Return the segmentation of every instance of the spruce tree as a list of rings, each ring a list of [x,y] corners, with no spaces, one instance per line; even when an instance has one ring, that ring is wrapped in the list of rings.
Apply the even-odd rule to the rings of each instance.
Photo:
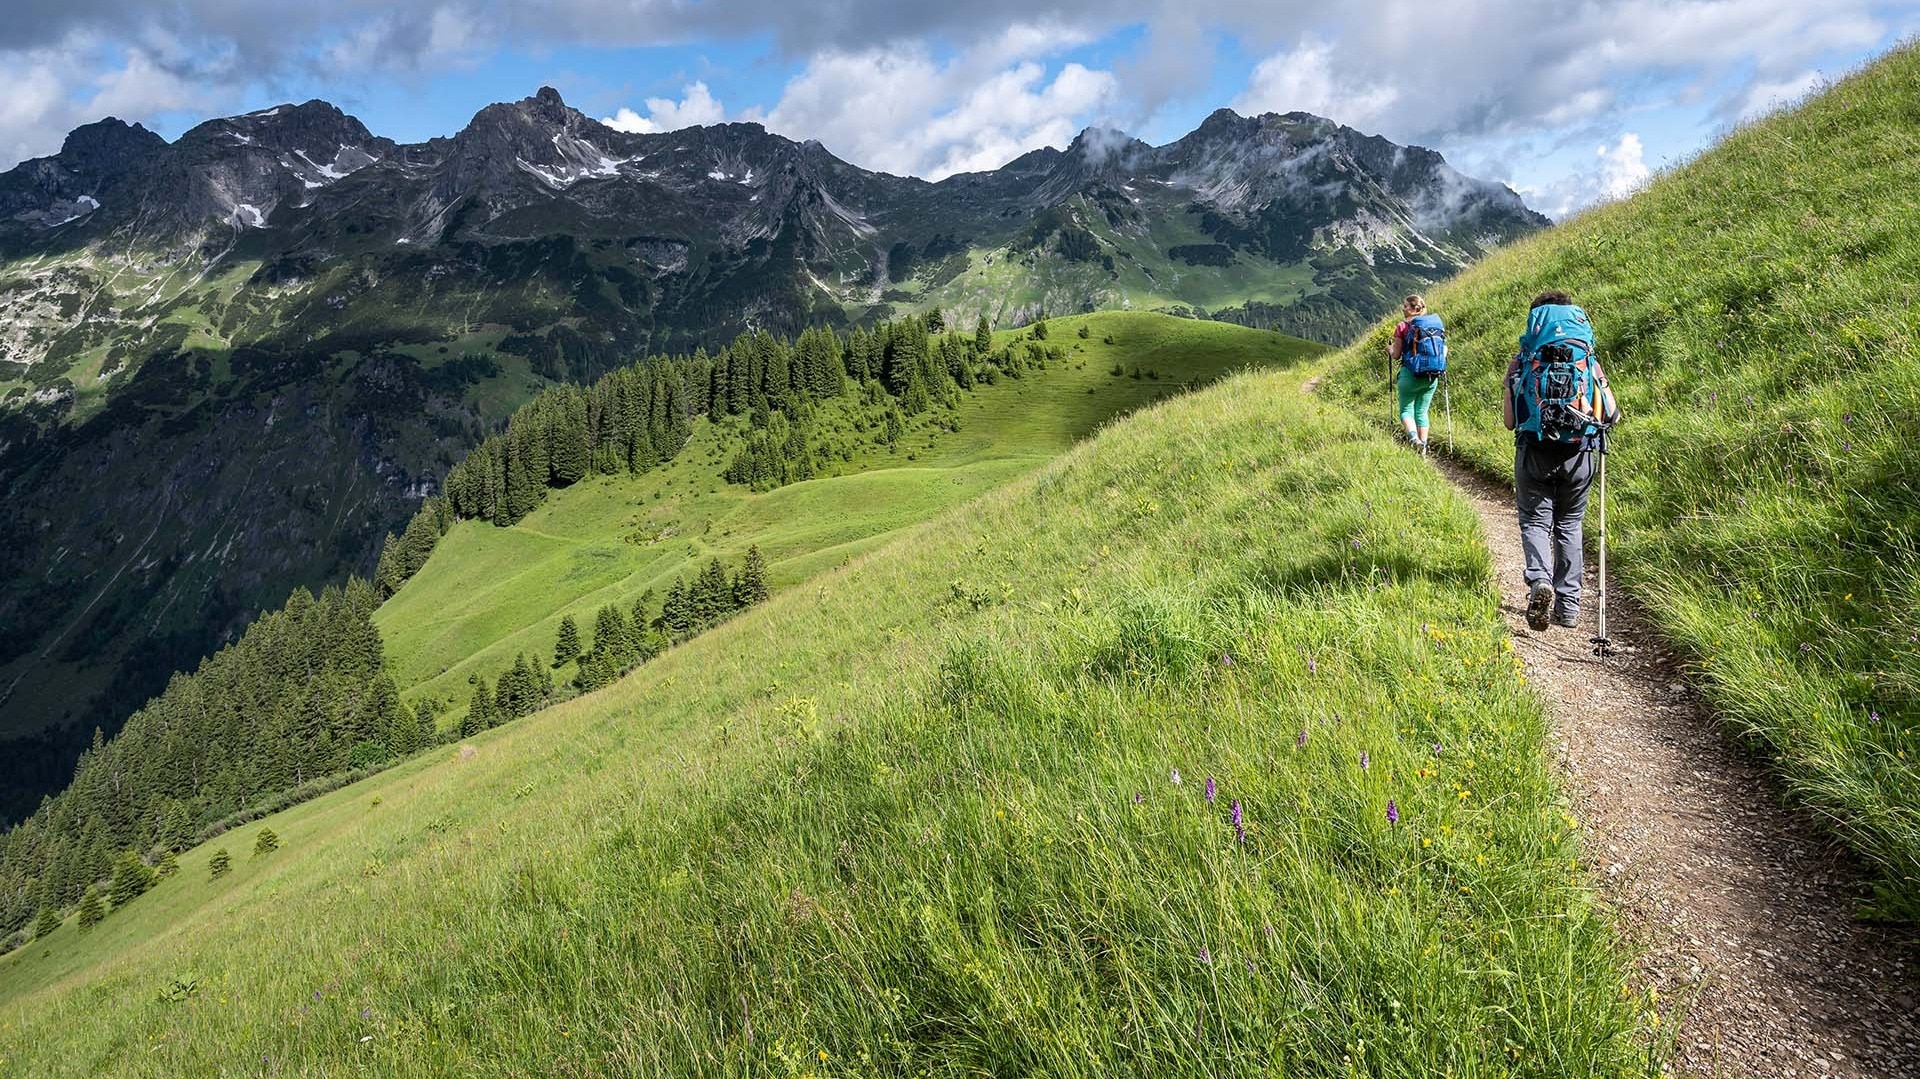
[[[460,737],[472,737],[494,725],[493,696],[485,676],[476,676],[469,708],[459,727]]]
[[[109,887],[109,897],[114,908],[121,907],[152,887],[156,878],[153,870],[142,860],[137,852],[129,849],[122,852],[116,860]]]
[[[675,641],[686,639],[692,629],[692,620],[687,587],[684,580],[677,578],[671,586],[664,601],[660,620],[662,629]]]
[[[231,856],[225,848],[220,848],[215,851],[208,863],[209,879],[217,879],[230,871],[231,867]]]
[[[78,912],[78,929],[83,932],[90,930],[102,920],[107,912],[97,889],[89,888],[81,901]]]
[[[572,614],[563,617],[558,630],[554,651],[553,668],[561,667],[578,658],[580,654],[580,643],[577,625]]]
[[[171,798],[166,800],[161,816],[157,838],[158,844],[169,851],[183,849],[191,840],[192,824],[189,810],[183,801]]]
[[[180,867],[177,854],[169,849],[163,855],[155,871],[157,878],[163,879],[169,878],[178,873]]]
[[[280,842],[276,833],[270,827],[263,827],[257,835],[253,850],[254,857],[272,853],[279,848]]]
[[[974,340],[975,350],[982,355],[992,352],[991,326],[987,317],[984,313],[977,320]]]
[[[617,606],[609,604],[601,608],[596,619],[594,646],[594,656],[609,662],[615,670],[626,667],[631,661],[633,648],[626,620]]]
[[[1034,322],[1031,328],[1034,339],[1039,340],[1046,340],[1048,336],[1048,326],[1043,316]]]
[[[56,930],[61,923],[61,918],[52,906],[42,906],[39,910],[34,926],[33,939],[38,940],[44,939]]]
[[[765,601],[770,594],[766,578],[766,564],[756,545],[751,545],[735,585],[735,602],[737,607],[744,608]]]

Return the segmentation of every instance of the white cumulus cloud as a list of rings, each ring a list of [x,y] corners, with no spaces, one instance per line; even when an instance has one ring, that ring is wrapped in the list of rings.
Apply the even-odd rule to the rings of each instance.
[[[1305,111],[1332,118],[1350,126],[1371,128],[1388,113],[1401,96],[1399,88],[1365,70],[1335,69],[1333,48],[1325,42],[1309,38],[1292,50],[1268,56],[1256,66],[1245,89],[1231,106],[1242,113]]]
[[[1099,117],[1118,96],[1119,82],[1112,73],[1069,62],[1053,73],[1038,59],[1022,59],[1008,65],[1010,38],[1036,49],[1050,48],[1042,37],[1014,30],[1000,40],[941,63],[921,46],[816,56],[786,87],[778,103],[762,117],[769,128],[790,137],[817,139],[838,156],[870,169],[937,179],[959,172],[995,168],[1023,153],[1042,146],[1064,147],[1078,130]]]
[[[1639,133],[1625,132],[1615,143],[1599,145],[1594,152],[1593,163],[1554,182],[1534,187],[1523,187],[1518,190],[1531,206],[1552,218],[1560,219],[1598,204],[1626,197],[1638,191],[1652,176],[1652,170],[1645,160],[1645,148]]]
[[[617,130],[634,133],[647,133],[676,130],[688,127],[722,123],[727,119],[724,107],[712,94],[706,83],[697,81],[684,87],[682,100],[658,97],[645,99],[646,115],[641,115],[631,108],[621,107],[612,117],[603,117],[601,122]]]
[[[1729,102],[1721,113],[1737,121],[1751,120],[1798,102],[1820,87],[1826,80],[1818,70],[1809,70],[1798,75],[1780,79],[1756,81],[1738,100]]]

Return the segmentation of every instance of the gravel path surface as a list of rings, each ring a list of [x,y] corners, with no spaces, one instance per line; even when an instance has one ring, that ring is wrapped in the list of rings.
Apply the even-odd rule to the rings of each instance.
[[[1511,491],[1438,456],[1434,463],[1475,505],[1487,535],[1517,653],[1525,660],[1529,682],[1548,700],[1560,757],[1584,823],[1586,852],[1624,931],[1640,950],[1641,976],[1681,1010],[1674,1067],[1681,1076],[1920,1078],[1920,950],[1911,931],[1861,924],[1852,918],[1868,895],[1854,862],[1801,813],[1785,808],[1780,785],[1756,758],[1733,743],[1688,689],[1642,613],[1616,591],[1609,594],[1609,633],[1619,653],[1604,666],[1592,654],[1595,594],[1591,559],[1581,627],[1537,633],[1526,627],[1521,557]],[[1597,519],[1590,511],[1587,536],[1592,543]]]

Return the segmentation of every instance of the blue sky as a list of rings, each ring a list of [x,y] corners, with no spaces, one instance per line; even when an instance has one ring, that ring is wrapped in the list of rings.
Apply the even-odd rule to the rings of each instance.
[[[174,137],[197,121],[290,100],[323,97],[357,115],[377,133],[408,142],[455,132],[482,106],[552,85],[582,111],[642,130],[748,118],[794,138],[817,138],[842,157],[866,167],[929,176],[997,165],[1039,145],[1060,145],[1090,123],[1116,127],[1158,144],[1181,136],[1214,109],[1315,111],[1369,132],[1437,148],[1466,173],[1508,182],[1555,216],[1628,191],[1652,170],[1695,154],[1728,126],[1795,98],[1900,42],[1920,25],[1920,0],[1593,0],[1560,10],[1519,0],[1360,0],[1334,5],[1265,0],[974,0],[968,6],[912,0],[837,0],[822,6],[759,0],[538,0],[508,5],[456,0],[342,0],[314,9],[214,0],[178,0],[156,11],[102,0],[13,0],[23,8],[0,27],[0,166],[57,149],[65,130],[109,112]]]

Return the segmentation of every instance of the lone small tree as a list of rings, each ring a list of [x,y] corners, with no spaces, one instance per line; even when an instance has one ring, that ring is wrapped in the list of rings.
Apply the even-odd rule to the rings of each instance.
[[[271,853],[279,848],[280,842],[278,836],[271,828],[263,827],[257,835],[253,850],[253,856],[256,857]]]
[[[553,664],[555,668],[561,667],[577,658],[581,653],[581,648],[578,628],[574,617],[570,614],[563,617],[557,632]]]
[[[212,856],[208,864],[209,874],[209,879],[217,879],[230,871],[232,858],[226,848],[219,848]]]
[[[42,906],[38,912],[34,928],[34,940],[44,939],[56,930],[62,922],[58,914],[52,906]]]
[[[167,850],[163,855],[155,871],[158,878],[163,879],[168,878],[176,874],[180,868],[177,855],[173,850]]]
[[[104,918],[107,912],[104,904],[97,890],[89,887],[79,906],[77,921],[79,930],[83,932],[90,930]]]
[[[983,354],[991,352],[992,348],[991,326],[987,317],[983,312],[977,320],[974,341],[976,350]]]

